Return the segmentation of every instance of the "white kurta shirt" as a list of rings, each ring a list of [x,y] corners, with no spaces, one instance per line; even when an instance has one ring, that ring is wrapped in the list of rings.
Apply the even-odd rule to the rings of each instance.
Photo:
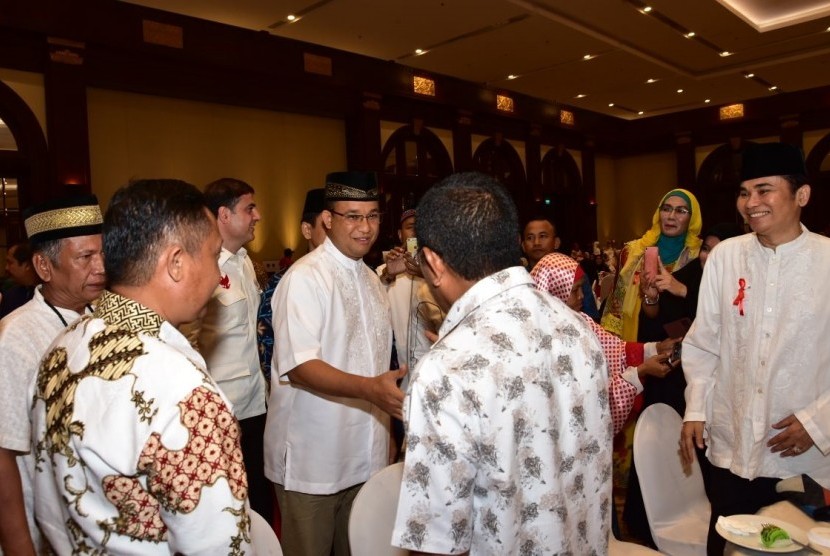
[[[404,406],[408,446],[392,544],[429,553],[469,553],[473,555],[555,554],[606,554],[611,515],[611,418],[608,403],[608,372],[600,343],[581,316],[553,297],[537,289],[524,267],[512,267],[480,280],[451,306],[436,343],[415,369]]]
[[[265,434],[265,476],[289,490],[310,494],[331,494],[363,482],[386,465],[388,457],[389,416],[365,400],[328,396],[291,385],[286,374],[301,364],[317,358],[344,372],[372,377],[388,371],[392,341],[389,304],[379,279],[361,260],[354,260],[343,255],[328,238],[322,245],[293,264],[280,282],[272,299],[275,338],[271,394]]]
[[[712,463],[744,478],[769,477],[784,478],[803,473],[809,475],[826,488],[830,487],[830,303],[826,282],[830,274],[830,240],[802,228],[802,233],[797,239],[773,249],[762,246],[753,233],[723,241],[710,254],[704,269],[696,318],[683,344],[683,366],[687,382],[685,421],[706,421],[707,453]],[[770,426],[792,414],[798,418],[815,443],[814,447],[799,456],[783,458],[766,447],[767,441],[780,432]],[[743,284],[743,316],[738,301],[741,280]]]
[[[212,297],[205,315],[201,320],[197,344],[208,365],[208,371],[232,403],[234,413],[239,420],[262,415],[266,410],[266,383],[260,369],[257,347],[256,328],[260,294],[253,265],[244,247],[233,253],[223,247],[219,259],[220,271],[223,277]]]
[[[27,388],[49,346],[64,326],[57,314],[47,305],[38,286],[35,291],[33,299],[0,320],[0,447],[22,453],[17,458],[29,528],[35,542],[36,549],[40,551],[43,545],[41,534],[35,525],[33,504],[32,483],[34,472],[34,457],[31,452],[31,425],[29,417],[31,398]],[[67,323],[72,323],[81,315],[69,309],[56,308]]]

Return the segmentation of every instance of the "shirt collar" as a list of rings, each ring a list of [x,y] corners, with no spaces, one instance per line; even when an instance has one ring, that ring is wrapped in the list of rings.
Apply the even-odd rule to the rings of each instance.
[[[489,300],[512,288],[519,287],[534,287],[534,283],[529,273],[522,266],[515,266],[494,273],[478,281],[457,300],[449,310],[439,332],[441,339],[462,322],[468,316]]]
[[[144,333],[158,338],[161,326],[165,321],[155,312],[133,300],[112,292],[105,290],[100,298],[97,306],[93,314],[95,318],[101,318],[108,324],[126,328],[135,333]]]
[[[762,252],[766,252],[772,254],[787,254],[801,248],[807,240],[808,233],[809,231],[803,223],[800,223],[802,233],[794,239],[786,243],[778,245],[774,249],[763,245],[757,238],[757,234],[753,234],[755,237],[755,243]]]
[[[217,263],[221,266],[226,262],[233,257],[238,257],[239,261],[240,260],[244,259],[247,254],[245,247],[241,247],[235,254],[223,246],[221,250],[220,255]]]
[[[354,271],[358,270],[364,263],[362,259],[355,260],[343,254],[331,241],[327,236],[322,245],[325,251],[333,256],[338,263]]]

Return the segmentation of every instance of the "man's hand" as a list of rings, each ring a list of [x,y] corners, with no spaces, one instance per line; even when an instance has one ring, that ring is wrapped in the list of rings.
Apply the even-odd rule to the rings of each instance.
[[[682,459],[687,465],[691,465],[695,460],[695,448],[703,449],[705,446],[703,435],[704,427],[704,421],[687,421],[683,423],[680,438],[680,446]]]
[[[405,257],[406,253],[401,247],[395,247],[388,252],[386,259],[386,266],[385,273],[390,279],[394,279],[398,275],[407,271],[407,266]]]
[[[670,338],[656,343],[656,348],[657,352],[661,354],[663,353],[670,354],[676,344],[682,341],[682,338]]]
[[[403,257],[405,263],[405,267],[407,274],[417,277],[424,278],[420,267],[418,263],[415,259],[411,254],[407,252]]]
[[[766,442],[772,453],[781,452],[781,457],[790,457],[797,456],[803,453],[813,446],[814,442],[801,423],[793,414],[772,425],[774,429],[783,431]]]
[[[404,377],[408,370],[405,366],[398,370],[390,371],[369,379],[370,383],[366,393],[366,399],[393,417],[403,421],[402,408],[404,394],[398,386],[397,381]]]

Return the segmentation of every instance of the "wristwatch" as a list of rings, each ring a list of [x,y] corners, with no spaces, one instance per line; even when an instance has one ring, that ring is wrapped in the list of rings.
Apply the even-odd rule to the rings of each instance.
[[[652,299],[648,295],[644,294],[643,299],[644,304],[649,306],[653,306],[658,304],[659,300],[659,292],[656,297]]]

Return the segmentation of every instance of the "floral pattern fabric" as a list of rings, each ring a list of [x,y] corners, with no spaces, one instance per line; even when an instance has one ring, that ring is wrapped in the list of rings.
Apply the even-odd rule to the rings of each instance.
[[[611,428],[605,362],[600,345],[581,317],[552,297],[535,289],[528,272],[515,266],[482,279],[455,302],[441,328],[438,341],[415,369],[405,404],[408,447],[393,540],[394,545],[424,552],[487,554],[606,554],[611,514]]]
[[[240,430],[226,400],[206,372],[203,359],[174,327],[136,302],[106,291],[94,314],[80,319],[58,337],[43,362],[31,387],[35,395],[32,417],[37,469],[34,480],[36,515],[56,554],[94,553],[193,554],[250,554],[249,519],[247,513],[247,481],[239,443]]]

